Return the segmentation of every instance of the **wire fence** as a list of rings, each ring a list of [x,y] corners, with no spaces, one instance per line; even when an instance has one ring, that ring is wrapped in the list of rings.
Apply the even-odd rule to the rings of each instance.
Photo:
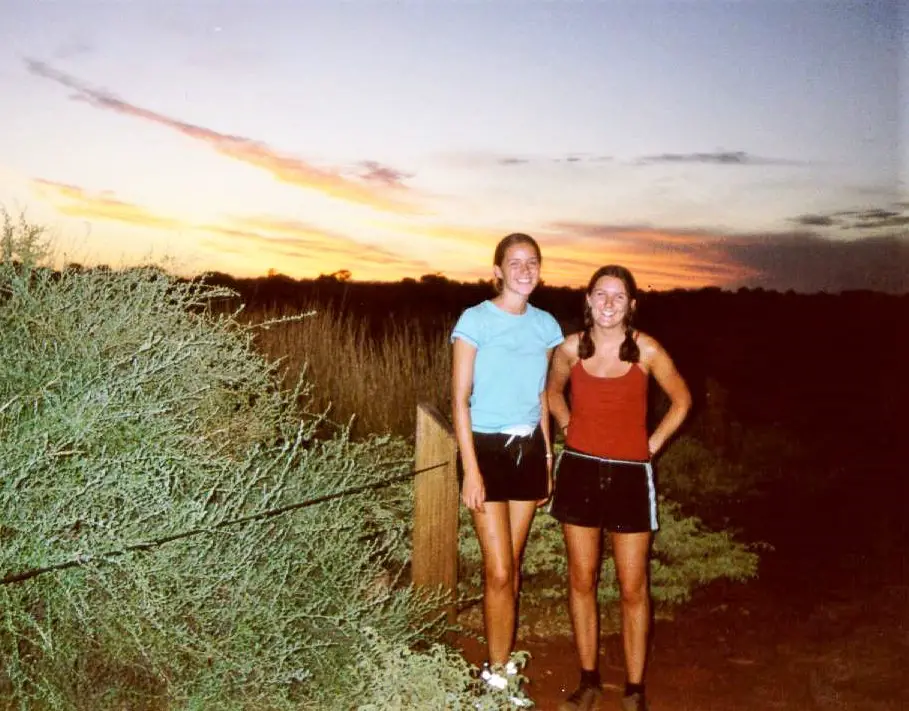
[[[9,574],[0,579],[0,586],[20,583],[47,573],[69,569],[95,561],[101,562],[138,551],[148,551],[171,542],[217,531],[229,527],[270,518],[332,500],[388,487],[394,484],[409,480],[421,474],[447,466],[450,463],[446,461],[382,480],[270,509],[234,519],[223,521],[213,526],[193,528],[182,532],[147,541],[140,542],[100,554],[81,554],[75,558],[58,563]]]

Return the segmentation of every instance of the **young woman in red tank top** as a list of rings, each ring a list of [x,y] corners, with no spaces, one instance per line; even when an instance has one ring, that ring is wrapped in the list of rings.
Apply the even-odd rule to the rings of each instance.
[[[631,327],[638,292],[632,274],[622,266],[609,265],[595,271],[585,292],[585,330],[569,335],[555,352],[547,386],[548,404],[552,415],[566,436],[566,446],[560,461],[551,512],[562,523],[569,567],[569,607],[581,671],[581,685],[560,707],[564,711],[595,709],[602,695],[598,666],[599,617],[597,591],[604,528],[609,534],[620,588],[626,685],[621,707],[627,711],[645,711],[643,679],[651,615],[648,570],[648,560],[653,534],[657,529],[656,499],[651,461],[686,418],[691,402],[690,392],[666,351],[655,339]],[[670,407],[655,430],[648,434],[646,427],[647,385],[651,374],[670,399]],[[565,395],[566,385],[570,386],[570,407]]]

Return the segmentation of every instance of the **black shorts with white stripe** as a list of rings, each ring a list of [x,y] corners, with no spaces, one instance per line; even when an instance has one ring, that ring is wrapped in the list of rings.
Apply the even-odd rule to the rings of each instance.
[[[557,466],[555,487],[550,512],[559,522],[587,527],[599,527],[611,532],[652,532],[658,530],[656,495],[652,465],[649,461],[633,461],[602,458],[567,448],[561,453]]]

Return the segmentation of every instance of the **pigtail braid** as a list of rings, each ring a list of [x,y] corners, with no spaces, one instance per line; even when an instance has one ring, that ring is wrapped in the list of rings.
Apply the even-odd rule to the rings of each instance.
[[[584,315],[584,327],[581,333],[578,350],[578,355],[581,360],[585,360],[593,356],[595,352],[595,345],[591,336],[591,329],[593,324],[593,320],[591,310],[585,300]]]
[[[638,363],[640,359],[640,349],[634,336],[635,331],[632,325],[632,314],[629,313],[625,320],[625,338],[619,349],[619,359],[626,362],[634,363]]]

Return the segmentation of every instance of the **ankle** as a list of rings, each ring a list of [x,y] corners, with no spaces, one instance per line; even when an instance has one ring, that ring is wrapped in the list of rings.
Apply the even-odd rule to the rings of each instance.
[[[645,687],[643,682],[633,683],[626,681],[625,686],[624,695],[628,696],[636,694],[644,695]]]
[[[583,669],[582,667],[580,674],[580,687],[599,687],[601,683],[600,673],[598,668],[591,670]]]

